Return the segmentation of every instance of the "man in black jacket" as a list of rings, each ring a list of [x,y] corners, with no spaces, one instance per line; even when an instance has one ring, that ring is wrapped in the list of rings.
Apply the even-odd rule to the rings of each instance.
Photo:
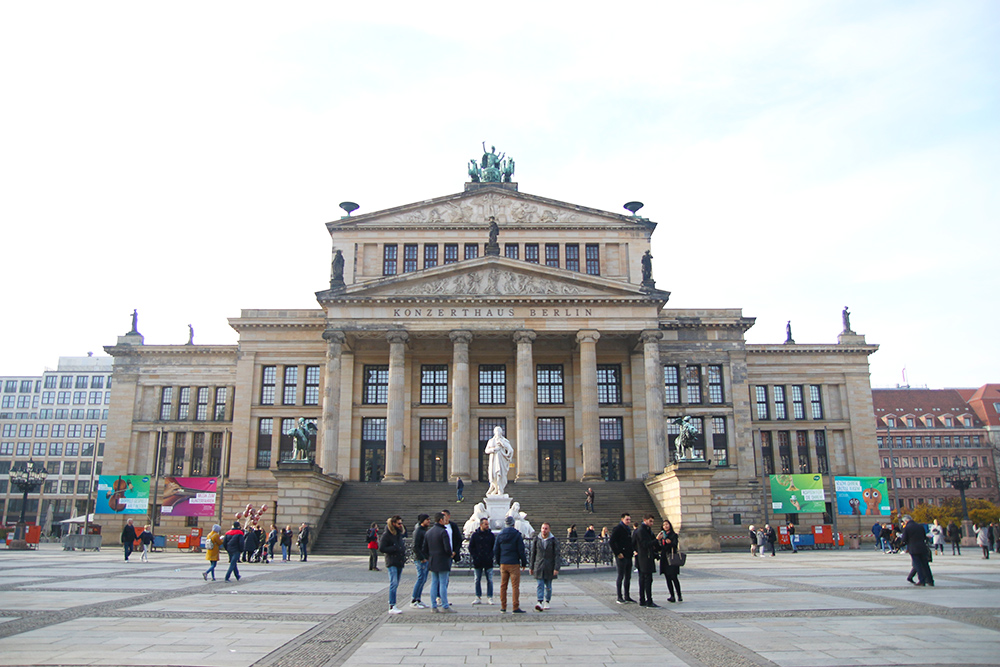
[[[227,532],[223,539],[223,547],[227,552],[230,564],[226,574],[225,580],[229,582],[231,576],[235,575],[238,582],[241,578],[238,568],[238,563],[245,546],[244,534],[238,521],[235,521],[231,530]]]
[[[493,577],[495,537],[489,527],[489,519],[484,518],[480,520],[479,528],[473,532],[469,540],[469,550],[475,572],[475,599],[471,604],[476,605],[482,604],[482,589],[481,583],[484,573],[487,581],[487,598],[490,605],[494,604],[493,597]]]
[[[642,522],[634,532],[632,538],[634,548],[636,552],[636,564],[639,571],[639,605],[646,607],[659,607],[652,601],[652,583],[657,561],[658,545],[652,530],[654,519],[653,514],[646,514]]]
[[[616,590],[617,594],[616,602],[619,604],[636,602],[630,596],[630,586],[634,552],[631,537],[631,519],[629,513],[622,513],[620,522],[611,532],[609,539],[609,545],[614,555],[617,568]]]
[[[906,545],[911,558],[912,567],[917,573],[918,581],[917,586],[935,586],[928,559],[930,552],[927,546],[926,535],[922,524],[913,521],[910,515],[903,516],[904,525],[901,535],[901,539]]]
[[[124,527],[121,535],[121,539],[124,549],[124,560],[128,561],[134,547],[134,543],[137,537],[132,518],[128,519]]]
[[[425,539],[429,556],[428,561],[428,568],[431,574],[431,584],[430,591],[432,611],[439,613],[438,602],[439,598],[441,602],[440,612],[454,612],[448,603],[447,594],[451,565],[454,557],[452,541],[446,529],[447,521],[444,512],[440,512],[435,515],[436,523],[427,532]]]
[[[421,601],[422,590],[427,579],[429,555],[427,549],[426,534],[431,524],[428,514],[420,514],[414,528],[413,547],[414,562],[417,570],[417,578],[412,593],[410,607],[415,608],[427,608]]]

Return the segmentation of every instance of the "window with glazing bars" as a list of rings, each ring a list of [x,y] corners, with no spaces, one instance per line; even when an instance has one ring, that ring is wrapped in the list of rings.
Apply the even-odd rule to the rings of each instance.
[[[821,389],[819,385],[810,385],[810,394],[812,419],[816,420],[820,420],[824,419],[821,398]]]
[[[448,397],[448,370],[447,365],[421,365],[421,404],[443,404],[447,403]]]
[[[187,420],[189,415],[190,391],[190,387],[181,387],[179,393],[178,420]]]
[[[807,431],[796,431],[796,439],[798,462],[799,473],[806,474],[811,472],[810,451],[809,451]]]
[[[586,264],[586,273],[590,275],[600,276],[599,244],[586,244],[585,248]]]
[[[668,365],[663,367],[665,396],[664,400],[665,404],[680,404],[679,366]]]
[[[363,373],[363,404],[386,404],[388,392],[388,376],[389,370],[388,365],[365,365]]]
[[[701,377],[701,370],[699,365],[687,365],[685,372],[687,399],[687,404],[701,404],[703,400],[702,396]]]
[[[403,273],[416,271],[418,268],[418,244],[404,244],[403,269]]]
[[[525,261],[532,263],[539,263],[539,244],[535,243],[525,243]]]
[[[283,405],[296,405],[298,375],[298,366],[284,366],[283,391]]]
[[[397,275],[397,268],[398,248],[396,244],[385,244],[383,248],[383,276]]]
[[[709,404],[720,404],[724,403],[724,395],[722,369],[722,365],[707,365],[708,378],[709,398]]]
[[[211,439],[208,476],[219,476],[221,468],[223,433],[216,432],[211,434]]]
[[[805,419],[804,404],[804,396],[803,387],[799,385],[793,385],[791,388],[792,396],[793,418],[797,420]]]
[[[506,243],[504,247],[504,256],[508,258],[515,259],[519,259],[519,244],[515,243]]]
[[[792,470],[791,457],[791,451],[789,433],[786,431],[779,431],[777,434],[779,459],[780,461],[780,469],[782,474],[791,474]]]
[[[186,437],[186,433],[176,433],[173,451],[173,473],[176,475],[183,475],[184,471],[183,468],[185,452]]]
[[[203,468],[204,451],[205,433],[201,432],[197,432],[193,434],[192,451],[192,455],[190,471],[192,476],[201,476]]]
[[[424,269],[431,268],[438,266],[438,244],[424,244]]]
[[[444,244],[444,259],[443,264],[450,264],[458,261],[458,244]]]
[[[160,420],[169,420],[171,416],[172,405],[173,387],[163,387],[161,393]]]
[[[319,396],[320,366],[307,366],[305,374],[305,385],[304,404],[314,406],[319,404]]]
[[[728,466],[728,442],[725,417],[712,417],[712,423],[713,433],[712,437],[713,441],[713,457],[717,466]]]
[[[814,432],[816,444],[816,450],[817,472],[820,474],[829,474],[829,469],[825,431],[819,430]]]
[[[262,379],[260,405],[274,405],[276,386],[276,366],[264,366],[262,369]]]
[[[501,364],[495,365],[479,365],[479,403],[484,405],[493,404],[506,404],[505,365]]]
[[[549,267],[559,268],[560,264],[559,259],[559,244],[545,244],[545,265]]]
[[[210,393],[210,388],[206,387],[197,388],[196,401],[196,407],[195,420],[204,421],[208,419],[208,409]]]
[[[464,246],[464,260],[473,259],[479,257],[479,245],[466,243]]]
[[[756,385],[755,391],[756,418],[759,420],[769,420],[769,411],[767,390],[767,386],[763,385]]]
[[[772,449],[771,433],[767,431],[760,431],[761,445],[761,453],[764,472],[766,475],[774,474],[774,465]]]
[[[780,420],[787,420],[787,407],[785,391],[785,387],[780,385],[773,386],[774,399],[775,419]]]
[[[599,404],[620,404],[622,401],[621,378],[621,364],[597,364],[597,378],[598,396]]]
[[[580,267],[579,244],[566,244],[565,248],[566,260],[566,264],[565,269],[578,272],[580,271]]]
[[[540,404],[561,404],[564,402],[563,379],[563,367],[560,363],[559,365],[538,365],[536,369],[537,401]]]
[[[226,404],[228,393],[228,387],[217,387],[215,391],[214,420],[217,421],[224,421],[226,417]]]

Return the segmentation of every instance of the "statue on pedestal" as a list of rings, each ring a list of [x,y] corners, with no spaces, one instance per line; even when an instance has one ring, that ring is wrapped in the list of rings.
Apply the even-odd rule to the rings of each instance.
[[[672,421],[673,424],[680,426],[680,432],[675,439],[675,448],[676,460],[680,461],[688,459],[693,459],[693,448],[697,435],[697,431],[692,422],[690,416],[685,416],[682,418],[678,418]],[[690,457],[685,457],[685,450],[688,450]]]
[[[490,485],[486,496],[503,495],[508,479],[508,474],[514,452],[510,441],[504,437],[502,427],[496,426],[494,430],[494,436],[487,442],[484,452],[489,455],[488,473]]]
[[[842,312],[843,332],[841,332],[847,334],[851,334],[855,333],[851,330],[850,319],[850,313],[847,306],[845,306]]]
[[[295,448],[293,456],[293,460],[309,460],[312,442],[317,432],[317,428],[315,424],[300,417],[297,423],[297,428],[291,432],[295,442]]]

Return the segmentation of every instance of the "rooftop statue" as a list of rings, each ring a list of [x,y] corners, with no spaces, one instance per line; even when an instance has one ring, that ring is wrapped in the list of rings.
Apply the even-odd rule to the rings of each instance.
[[[497,155],[493,145],[488,152],[483,141],[483,156],[477,165],[476,160],[470,160],[470,167],[468,172],[472,182],[485,182],[489,183],[504,182],[511,182],[515,166],[512,158],[505,158],[505,154]]]

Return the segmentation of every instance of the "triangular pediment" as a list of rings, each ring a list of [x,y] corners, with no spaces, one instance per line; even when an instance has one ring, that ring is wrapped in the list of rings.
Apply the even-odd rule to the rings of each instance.
[[[441,229],[482,228],[494,217],[500,226],[540,229],[623,228],[634,229],[638,226],[652,232],[655,224],[644,218],[613,213],[501,188],[487,187],[472,191],[455,194],[366,214],[351,216],[326,224],[330,232],[354,229],[404,229],[408,228]]]
[[[497,256],[489,256],[349,286],[339,290],[329,290],[316,294],[321,303],[332,300],[373,300],[407,298],[452,299],[551,299],[640,301],[665,303],[670,294],[666,292],[646,290],[632,284]]]

